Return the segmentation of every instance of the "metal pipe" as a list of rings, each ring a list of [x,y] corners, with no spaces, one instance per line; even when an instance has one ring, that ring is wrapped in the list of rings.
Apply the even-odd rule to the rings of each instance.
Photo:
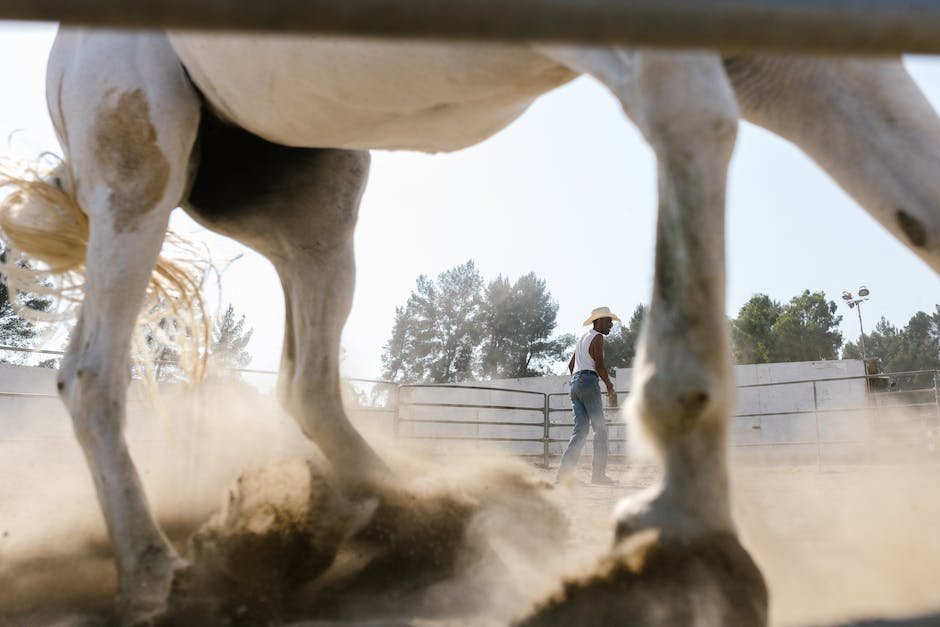
[[[551,438],[550,431],[550,394],[544,394],[543,399],[543,465],[545,469],[549,469],[550,457],[550,442]]]
[[[563,42],[668,47],[700,47],[727,50],[775,50],[867,54],[894,54],[904,52],[940,53],[940,3],[929,0],[301,0],[0,0],[0,19],[59,21],[64,23],[129,28],[162,28],[285,32],[421,39]]]

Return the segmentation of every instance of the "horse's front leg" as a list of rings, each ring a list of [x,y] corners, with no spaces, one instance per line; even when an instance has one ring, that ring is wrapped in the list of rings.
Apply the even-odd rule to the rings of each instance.
[[[724,306],[725,282],[724,217],[727,170],[736,136],[739,109],[718,57],[711,54],[563,49],[548,52],[574,69],[594,75],[614,92],[653,148],[658,161],[659,200],[653,294],[636,361],[629,413],[642,427],[662,459],[664,474],[661,484],[642,497],[622,502],[618,507],[614,575],[626,583],[607,602],[620,611],[635,614],[627,620],[647,625],[672,624],[758,625],[766,622],[766,591],[757,568],[737,542],[730,507],[727,460],[727,428],[733,400],[733,385]],[[568,587],[570,603],[544,613],[547,623],[577,622],[592,615],[578,610],[609,583],[605,574],[583,588]],[[696,616],[695,603],[706,598],[710,619]],[[616,619],[617,610],[612,608],[607,618]]]
[[[154,35],[61,32],[50,58],[49,105],[72,170],[74,192],[90,223],[83,306],[59,375],[59,392],[71,414],[75,431],[90,469],[116,558],[118,574],[120,622],[129,623],[147,622],[164,610],[174,574],[183,564],[155,522],[123,435],[131,337],[164,236],[170,212],[179,202],[185,186],[188,155],[194,141],[200,106],[164,36]]]

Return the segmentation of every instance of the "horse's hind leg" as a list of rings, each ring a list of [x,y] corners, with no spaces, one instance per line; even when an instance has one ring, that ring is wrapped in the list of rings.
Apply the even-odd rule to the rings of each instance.
[[[185,186],[188,157],[198,126],[199,104],[165,38],[154,35],[61,32],[51,55],[49,75],[50,108],[73,172],[78,202],[89,217],[90,228],[86,266],[84,303],[59,375],[59,391],[71,414],[74,427],[92,475],[117,562],[121,622],[147,621],[164,610],[172,579],[181,562],[155,522],[123,435],[131,337],[165,233],[169,214],[178,203]]]
[[[281,278],[285,299],[285,334],[279,382],[279,397],[284,407],[334,466],[339,479],[354,486],[385,472],[383,463],[347,418],[342,402],[339,363],[341,333],[352,302],[354,279],[353,233],[368,172],[369,154],[364,152],[290,148],[273,144],[237,129],[216,127],[203,130],[200,166],[187,209],[201,224],[253,247],[272,262]]]
[[[777,55],[743,55],[726,58],[725,65],[739,98],[744,117],[790,140],[806,152],[887,229],[936,271],[940,273],[940,178],[936,175],[940,166],[940,118],[902,66],[900,59],[848,59]]]

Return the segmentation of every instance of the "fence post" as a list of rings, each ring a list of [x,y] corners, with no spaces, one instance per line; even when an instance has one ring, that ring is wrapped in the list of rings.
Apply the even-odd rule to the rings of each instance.
[[[394,410],[393,419],[393,434],[396,440],[399,436],[400,408],[401,402],[401,392],[402,386],[398,384],[395,388]]]
[[[937,440],[940,436],[940,370],[934,372],[935,413],[935,419],[933,422],[932,428],[928,429],[928,450],[932,453],[936,450]]]
[[[818,397],[816,381],[812,381],[814,408],[814,415],[816,438],[817,469],[817,471],[821,471],[821,444],[819,424],[818,401]]]
[[[549,469],[550,446],[550,398],[549,394],[543,393],[544,406],[543,413],[543,423],[544,427],[543,436],[543,464],[546,469]]]

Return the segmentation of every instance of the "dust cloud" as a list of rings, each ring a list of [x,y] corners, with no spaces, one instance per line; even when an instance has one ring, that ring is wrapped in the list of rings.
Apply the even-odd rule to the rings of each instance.
[[[177,586],[175,624],[225,625],[296,624],[505,625],[557,588],[559,580],[589,573],[612,542],[613,503],[655,482],[657,471],[646,463],[611,467],[619,488],[553,487],[550,473],[499,455],[454,450],[442,455],[391,437],[382,425],[364,429],[393,471],[388,482],[363,495],[344,488],[316,450],[269,397],[247,387],[204,389],[196,395],[164,393],[166,420],[145,419],[143,405],[131,405],[128,438],[153,507],[177,547],[195,564]],[[770,590],[772,626],[841,625],[867,618],[903,617],[940,612],[940,463],[933,457],[879,457],[874,444],[863,457],[807,466],[757,465],[752,460],[733,463],[734,503],[742,541],[762,570]],[[0,432],[0,624],[12,627],[88,627],[106,624],[116,588],[112,559],[88,473],[64,411],[54,421],[63,425],[36,435],[29,426],[41,409],[23,404],[19,421],[8,415],[3,423],[25,425],[21,430]]]
[[[532,466],[499,455],[461,452],[441,457],[383,436],[380,429],[368,435],[392,470],[388,481],[364,491],[347,489],[271,398],[244,388],[204,388],[196,395],[164,393],[163,421],[145,417],[139,403],[129,410],[128,440],[152,505],[169,537],[194,566],[175,584],[171,625],[235,625],[282,624],[300,620],[363,621],[466,620],[473,624],[505,624],[553,586],[578,558],[586,566],[594,555],[569,542],[569,524],[559,492]],[[67,416],[61,411],[64,430],[34,438],[27,427],[35,409],[25,407],[19,420],[7,421],[27,426],[4,440],[4,449],[17,454],[0,458],[0,625],[39,627],[100,625],[108,619],[116,583],[104,527],[82,455],[69,433]]]
[[[936,584],[940,567],[940,459],[929,463],[881,465],[866,464],[795,468],[758,468],[746,466],[735,468],[736,517],[743,542],[763,572],[770,589],[771,624],[783,626],[843,624],[861,619],[894,618],[936,614],[933,624],[940,624],[940,587]]]

